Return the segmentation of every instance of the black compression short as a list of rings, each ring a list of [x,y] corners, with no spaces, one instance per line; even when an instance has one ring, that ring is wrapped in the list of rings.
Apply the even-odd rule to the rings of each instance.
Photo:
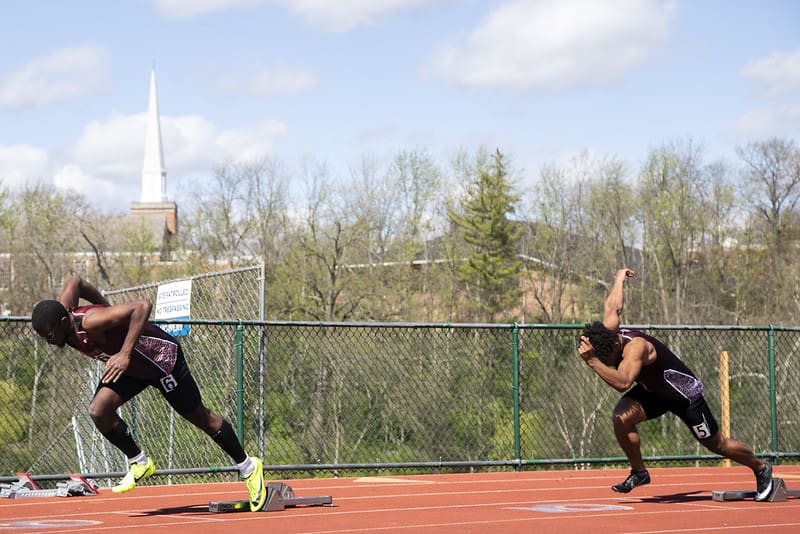
[[[702,441],[714,436],[719,430],[718,424],[705,400],[702,395],[691,400],[685,399],[666,399],[650,394],[641,384],[637,384],[623,396],[636,400],[642,405],[648,420],[657,418],[667,412],[674,413],[688,426],[696,439]]]
[[[191,412],[201,404],[201,395],[198,387],[191,373],[180,348],[179,347],[177,361],[171,373],[152,379],[142,379],[124,375],[117,381],[112,383],[102,383],[98,384],[96,392],[105,387],[114,391],[126,402],[137,395],[147,387],[151,386],[157,388],[172,407],[181,415]]]

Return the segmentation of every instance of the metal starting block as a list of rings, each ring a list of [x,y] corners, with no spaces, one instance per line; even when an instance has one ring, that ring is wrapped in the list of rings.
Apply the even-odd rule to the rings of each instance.
[[[768,502],[781,502],[786,501],[788,497],[800,497],[800,490],[789,490],[786,486],[785,480],[773,476],[773,487],[769,497],[765,500]],[[712,491],[712,500],[721,502],[726,501],[739,501],[749,499],[754,499],[756,492],[752,490],[735,490],[731,491]]]
[[[11,484],[0,484],[0,497],[7,498],[15,498],[18,492],[23,492],[36,491],[40,489],[29,475],[28,473],[22,472],[16,472],[17,481]]]
[[[291,487],[283,483],[275,482],[270,482],[267,486],[267,499],[263,511],[269,512],[274,511],[281,511],[288,507],[305,506],[332,506],[333,500],[331,496],[322,496],[296,497]],[[214,501],[209,503],[209,511],[214,513],[237,512],[250,511],[248,500],[236,500],[232,501]]]
[[[4,484],[0,486],[0,497],[16,499],[17,498],[50,497],[58,496],[61,497],[84,496],[95,495],[99,494],[99,488],[80,475],[71,475],[69,481],[59,482],[56,488],[52,489],[41,489],[30,476],[28,473],[18,471],[17,476],[18,480],[10,485]]]

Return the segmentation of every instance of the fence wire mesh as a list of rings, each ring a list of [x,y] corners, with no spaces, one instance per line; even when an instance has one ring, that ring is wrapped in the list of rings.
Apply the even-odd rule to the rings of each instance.
[[[601,381],[576,355],[579,326],[302,323],[192,319],[190,335],[179,338],[206,405],[233,423],[249,455],[261,455],[270,469],[287,472],[359,469],[392,470],[429,468],[458,463],[473,467],[500,465],[523,468],[546,464],[624,463],[611,426],[610,413],[620,394]],[[101,479],[124,471],[125,458],[94,430],[86,408],[100,377],[100,364],[71,350],[52,348],[34,334],[26,317],[0,320],[0,480],[13,480],[17,470],[43,475],[79,473]],[[800,373],[796,372],[800,355],[800,329],[652,327],[647,330],[664,341],[705,381],[705,396],[717,418],[721,420],[720,352],[729,355],[730,432],[762,456],[796,458],[800,439]],[[121,408],[121,414],[161,472],[153,481],[233,480],[232,462],[211,439],[173,412],[155,389],[150,388]],[[655,459],[708,460],[708,453],[675,416],[670,415],[639,425],[644,455]]]
[[[247,320],[263,320],[264,298],[264,265],[257,265],[242,268],[208,273],[179,280],[167,281],[102,292],[112,304],[132,300],[149,300],[156,305],[159,287],[170,282],[183,281],[191,281],[191,318],[215,320],[224,319]]]

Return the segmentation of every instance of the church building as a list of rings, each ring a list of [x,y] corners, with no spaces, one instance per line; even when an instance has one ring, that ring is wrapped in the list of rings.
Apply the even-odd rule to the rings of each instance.
[[[161,252],[161,261],[169,260],[173,239],[178,230],[178,221],[177,206],[175,202],[168,199],[166,191],[166,169],[164,160],[157,95],[156,77],[154,68],[151,72],[149,102],[147,115],[142,176],[141,200],[132,202],[130,216],[142,218],[146,226],[151,229],[155,238],[162,243]]]

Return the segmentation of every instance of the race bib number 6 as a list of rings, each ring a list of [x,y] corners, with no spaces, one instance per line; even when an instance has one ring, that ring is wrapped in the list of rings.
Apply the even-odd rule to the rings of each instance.
[[[171,373],[160,380],[162,387],[165,392],[169,392],[177,387],[177,382]]]

